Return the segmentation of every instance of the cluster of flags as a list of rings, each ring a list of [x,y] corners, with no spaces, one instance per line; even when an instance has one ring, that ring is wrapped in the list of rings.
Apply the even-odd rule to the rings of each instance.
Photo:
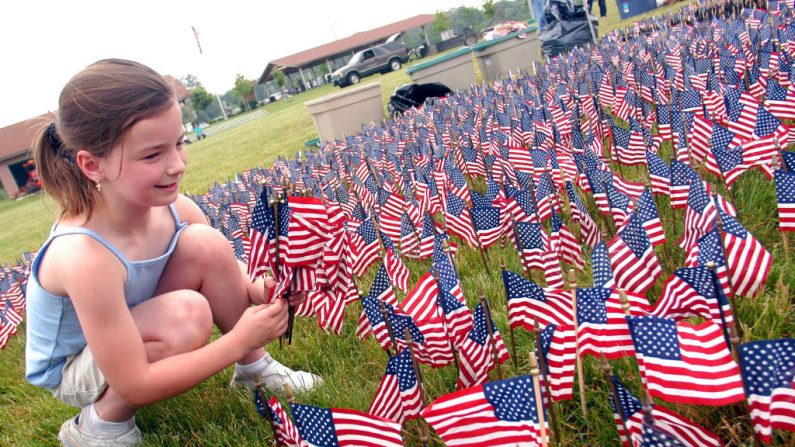
[[[23,319],[26,304],[25,291],[31,262],[34,255],[29,253],[25,253],[22,260],[18,260],[16,264],[12,265],[5,265],[0,268],[0,349],[4,348],[8,343],[11,337],[17,334],[19,325]]]
[[[392,445],[406,420],[423,417],[448,445],[473,445],[487,438],[539,446],[549,427],[543,425],[530,375],[489,382],[489,373],[511,356],[491,315],[490,300],[465,297],[457,270],[453,237],[487,257],[491,247],[514,248],[523,272],[501,271],[511,333],[520,328],[536,334],[536,352],[542,363],[541,383],[549,395],[539,408],[572,398],[575,372],[583,358],[636,358],[645,393],[668,402],[716,406],[747,400],[756,436],[770,443],[772,429],[793,430],[792,339],[731,344],[737,324],[730,300],[759,294],[772,266],[772,254],[741,224],[733,204],[717,192],[730,189],[743,174],[754,167],[775,180],[781,232],[795,230],[794,155],[782,149],[795,142],[795,131],[784,122],[795,118],[795,25],[786,1],[765,10],[750,9],[692,24],[689,7],[667,19],[653,18],[644,23],[645,35],[612,33],[597,46],[576,49],[528,72],[431,100],[384,125],[366,125],[361,133],[289,159],[278,158],[269,169],[254,168],[194,199],[227,238],[253,279],[266,273],[278,279],[277,296],[290,291],[307,293],[307,300],[294,314],[314,317],[329,334],[341,331],[345,307],[358,300],[362,308],[355,333],[363,340],[371,335],[389,355],[382,380],[367,412],[292,404],[294,424],[276,399],[258,406],[270,416],[284,445],[351,445],[361,441]],[[625,445],[722,445],[714,434],[668,409],[640,402],[612,375],[612,402],[620,438]],[[687,256],[682,267],[666,278],[654,248],[667,242],[657,205],[660,195],[683,214],[683,233],[677,243]],[[455,363],[459,371],[456,391],[427,403],[418,364],[439,368]],[[591,251],[592,287],[564,281],[564,268],[584,270]],[[404,260],[430,260],[430,265],[413,284]],[[644,178],[638,183],[624,177],[622,168],[637,165]],[[664,278],[662,295],[650,304],[645,294]],[[376,273],[366,295],[356,286],[373,269]],[[541,270],[543,286],[525,278]],[[668,161],[660,149],[672,146]],[[399,301],[393,286],[407,294]]]

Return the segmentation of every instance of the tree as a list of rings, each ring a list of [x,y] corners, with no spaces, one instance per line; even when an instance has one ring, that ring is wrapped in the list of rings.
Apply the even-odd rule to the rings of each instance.
[[[497,11],[496,10],[496,6],[493,0],[485,0],[483,4],[483,9],[485,17],[489,20],[493,19],[495,16]]]
[[[282,90],[286,84],[286,78],[283,72],[279,70],[274,72],[273,73],[271,77],[272,77],[276,83],[280,90]]]
[[[457,36],[470,31],[479,31],[484,18],[484,13],[480,10],[476,8],[462,6],[454,10],[453,15],[453,29]]]
[[[192,91],[190,101],[192,106],[194,110],[198,111],[203,110],[213,103],[214,99],[212,95],[206,91],[205,87],[199,85],[194,87]]]
[[[188,74],[183,77],[180,80],[185,87],[190,91],[197,87],[201,86],[201,82],[199,81],[197,77],[191,74]]]
[[[450,18],[446,13],[441,11],[437,11],[435,21],[433,22],[432,29],[437,32],[440,33],[447,30],[451,29],[452,22]]]
[[[233,90],[239,95],[248,110],[248,101],[245,99],[253,94],[253,86],[252,82],[246,79],[242,74],[238,74],[235,80],[235,84]]]

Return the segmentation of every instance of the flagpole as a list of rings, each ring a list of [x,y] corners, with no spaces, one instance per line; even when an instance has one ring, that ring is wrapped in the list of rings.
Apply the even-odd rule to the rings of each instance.
[[[490,308],[487,301],[485,293],[479,289],[480,301],[482,305],[484,313],[484,318],[486,325],[492,350],[495,366],[499,380],[503,379],[497,346],[492,325]]]
[[[279,211],[279,205],[285,204],[284,200],[283,191],[272,188],[273,196],[269,203],[273,206],[274,212],[274,229],[276,233],[274,240],[275,247],[274,266],[275,271],[273,272],[274,278],[279,278],[280,274],[279,262],[280,258],[279,230],[280,226]],[[288,303],[288,328],[284,334],[279,339],[280,348],[282,348],[284,339],[290,339],[288,334],[291,330],[289,322],[290,312],[291,310],[294,314],[294,310]],[[265,182],[263,182],[261,186],[266,187]],[[276,298],[283,298],[281,297],[273,297]],[[267,295],[267,288],[265,292]]]
[[[727,281],[732,294],[729,299],[733,314],[735,313],[735,309],[737,309],[735,297],[736,295],[735,289],[731,277],[731,273],[729,270],[729,264],[726,258],[726,249],[723,237],[724,231],[720,212],[717,212],[715,220],[716,228],[718,232],[718,238],[720,243],[724,265],[727,271]],[[712,197],[714,205],[718,206],[717,194],[713,193]]]
[[[626,436],[628,440],[628,444],[632,445],[630,438],[630,434],[626,422],[626,416],[623,411],[617,392],[615,385],[612,379],[612,368],[607,359],[604,352],[600,352],[600,359],[602,364],[602,368],[606,376],[610,391],[612,402],[618,413]]]
[[[421,401],[424,407],[427,407],[426,394],[424,388],[423,380],[419,366],[414,354],[413,342],[411,336],[410,330],[407,326],[405,329],[405,339],[408,345],[408,346],[413,368],[417,379],[418,386]],[[427,429],[423,421],[418,421],[418,423],[420,434],[420,439],[424,447],[427,447],[428,436]]]
[[[385,325],[392,344],[395,348],[395,352],[398,354],[399,350],[393,330],[390,317],[383,301],[379,299],[379,304],[383,319],[384,319]],[[390,349],[386,347],[386,351],[389,357],[393,357]]]
[[[552,433],[555,439],[557,445],[562,445],[562,440],[561,439],[562,435],[559,428],[557,416],[557,412],[553,403],[551,392],[551,377],[547,362],[543,351],[543,347],[540,339],[541,329],[537,319],[534,319],[534,325],[535,345],[539,351],[538,360],[540,371],[546,378],[544,382],[544,392],[548,402],[548,406],[550,414]],[[533,351],[530,352],[531,358],[531,375],[533,370],[532,361],[535,357]]]
[[[531,351],[529,354],[529,360],[530,372],[533,384],[536,403],[536,409],[539,421],[539,432],[541,439],[541,443],[542,447],[548,447],[547,431],[544,413],[543,398],[541,394],[538,376],[540,372],[535,354]]]
[[[582,360],[580,356],[579,331],[578,329],[577,306],[577,285],[575,269],[571,268],[568,271],[568,280],[572,298],[573,324],[575,333],[576,351],[576,364],[577,372],[582,414],[584,418],[587,418],[587,405],[585,393],[585,386]]]
[[[279,439],[278,433],[272,416],[271,411],[270,403],[267,399],[267,394],[262,389],[260,379],[257,375],[255,378],[255,383],[256,387],[254,391],[259,401],[263,404],[264,410],[261,414],[268,423],[272,431],[275,443],[277,447],[279,447],[282,445]],[[263,399],[263,395],[264,395],[266,399]]]
[[[488,264],[487,254],[483,246],[479,236],[478,236],[473,214],[470,207],[469,212],[470,220],[473,226],[473,230],[475,233],[475,237],[484,267],[488,275],[490,276],[490,270]]]
[[[457,370],[460,370],[459,353],[452,340],[448,336],[448,342],[452,352],[454,356],[454,362]],[[439,274],[437,269],[433,265],[431,269],[432,274],[437,286],[437,289],[442,288],[439,280]],[[444,307],[439,303],[441,299],[441,293],[437,293],[437,306],[441,307],[444,314]],[[446,323],[446,317],[445,319],[445,325]]]
[[[514,331],[513,327],[510,323],[510,318],[509,321],[509,328],[510,340],[512,355],[512,361],[514,368],[515,373],[518,368],[518,361]],[[501,254],[499,258],[501,271],[505,271],[506,266],[503,258]],[[506,309],[510,310],[509,309],[510,304],[507,290],[505,290],[506,305]]]

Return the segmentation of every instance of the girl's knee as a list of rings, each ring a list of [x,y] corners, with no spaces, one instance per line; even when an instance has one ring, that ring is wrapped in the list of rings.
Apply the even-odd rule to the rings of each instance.
[[[199,348],[207,343],[212,333],[213,323],[211,309],[205,297],[199,293],[191,290],[182,290],[177,292],[172,303],[172,340],[168,341],[175,352],[184,352]]]
[[[213,228],[202,224],[192,224],[183,230],[176,249],[186,255],[190,262],[195,265],[204,264],[215,264],[219,262],[228,262],[234,259],[229,241],[219,232]]]

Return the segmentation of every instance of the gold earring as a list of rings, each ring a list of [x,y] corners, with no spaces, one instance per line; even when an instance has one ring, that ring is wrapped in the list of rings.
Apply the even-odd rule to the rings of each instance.
[[[101,188],[101,184],[97,181],[95,181],[94,184],[95,187],[98,192],[101,192],[102,186]]]

